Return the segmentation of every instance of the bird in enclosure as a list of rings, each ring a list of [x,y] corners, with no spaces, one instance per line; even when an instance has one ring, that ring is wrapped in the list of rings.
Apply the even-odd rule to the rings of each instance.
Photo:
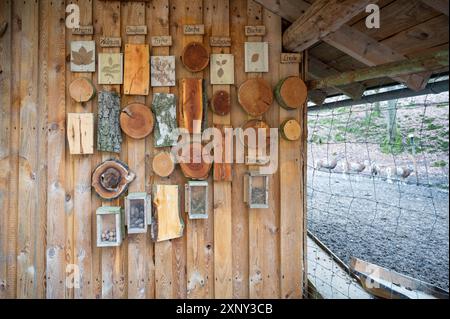
[[[355,174],[357,179],[361,178],[360,174],[366,169],[366,165],[365,163],[355,162],[350,162],[346,160],[344,161],[343,161],[341,165],[342,167],[342,172],[344,179],[348,179],[350,174]]]
[[[401,180],[404,184],[406,180],[414,171],[414,169],[410,166],[405,167],[389,166],[381,166],[375,163],[374,162],[371,166],[371,172],[373,176],[386,176],[386,181],[391,184],[394,182],[392,178],[396,178],[401,179]]]
[[[323,159],[316,161],[315,166],[314,166],[316,170],[318,170],[322,169],[327,170],[330,172],[336,168],[337,167],[339,158],[336,157],[330,161],[329,159]]]

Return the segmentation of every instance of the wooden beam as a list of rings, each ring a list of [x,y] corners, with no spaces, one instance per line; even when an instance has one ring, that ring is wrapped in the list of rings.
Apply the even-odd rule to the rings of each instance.
[[[449,0],[423,0],[421,1],[435,10],[446,15],[447,16],[449,16]]]
[[[448,50],[426,54],[413,59],[389,63],[374,67],[361,69],[343,73],[320,80],[309,81],[308,86],[310,90],[315,89],[319,89],[329,87],[333,87],[345,85],[356,82],[385,77],[397,77],[397,76],[438,70],[449,65],[449,55]]]
[[[286,30],[283,36],[283,44],[285,48],[292,51],[301,52],[318,42],[332,32],[337,30],[360,12],[363,11],[368,4],[378,2],[373,0],[319,0],[314,2],[308,10]]]

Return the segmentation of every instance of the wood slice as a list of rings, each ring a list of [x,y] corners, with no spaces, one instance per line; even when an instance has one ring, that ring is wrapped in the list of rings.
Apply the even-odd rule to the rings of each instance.
[[[112,200],[118,198],[125,192],[129,185],[135,178],[135,174],[128,169],[127,165],[117,160],[109,160],[100,164],[94,171],[92,175],[92,186],[100,197],[106,200]]]
[[[298,121],[294,119],[290,119],[283,122],[280,128],[281,134],[284,139],[291,141],[296,141],[300,139],[301,133],[301,127]]]
[[[224,116],[230,113],[231,109],[231,105],[230,96],[228,92],[221,90],[216,92],[215,93],[211,101],[211,107],[214,113],[221,116]]]
[[[266,131],[266,147],[269,148],[270,146],[270,126],[265,122],[260,120],[254,119],[249,121],[241,128],[244,132],[248,129],[254,129],[256,134],[256,145],[254,146],[258,145],[259,137],[259,129],[265,129]],[[256,147],[252,147],[248,142],[248,138],[241,136],[241,140],[245,146],[254,149],[256,149]]]
[[[204,47],[202,43],[196,42],[190,42],[184,49],[181,58],[182,62],[189,71],[194,72],[199,72],[203,70],[208,66],[210,57],[208,52],[206,48]]]
[[[174,160],[172,154],[171,154],[167,152],[159,152],[154,158],[152,164],[153,170],[155,174],[163,178],[168,177],[172,174],[175,168],[175,165]]]
[[[89,79],[85,78],[78,78],[74,80],[70,83],[69,89],[69,93],[73,100],[80,103],[87,102],[93,98],[96,92],[96,90],[93,84]]]
[[[258,117],[262,115],[268,111],[271,106],[273,102],[273,93],[271,88],[268,82],[261,78],[253,78],[255,79],[250,79],[245,82],[240,86],[238,94],[238,100],[241,105],[248,114],[254,117]]]
[[[143,104],[137,103],[132,103],[122,110],[120,116],[120,124],[122,129],[126,134],[132,138],[137,139],[142,139],[146,137],[153,132],[154,124],[154,117],[149,107]]]
[[[280,81],[275,89],[275,95],[278,102],[283,108],[288,109],[297,109],[301,107],[306,102],[307,98],[307,88],[303,80],[298,77],[293,76],[287,78]]]
[[[185,177],[197,180],[204,180],[208,178],[210,171],[212,167],[212,163],[207,163],[203,160],[207,154],[203,147],[200,143],[193,143],[189,145],[190,151],[189,157],[184,157],[180,154],[180,166],[183,173]],[[201,153],[204,156],[199,157]]]

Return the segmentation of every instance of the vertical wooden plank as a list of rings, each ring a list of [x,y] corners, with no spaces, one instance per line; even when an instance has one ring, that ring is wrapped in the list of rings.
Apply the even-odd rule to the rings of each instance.
[[[232,269],[232,218],[231,195],[231,183],[227,182],[214,182],[214,269],[215,280],[214,283],[214,297],[222,299],[227,298],[232,298],[233,292]],[[211,37],[228,37],[230,34],[230,5],[229,0],[208,0],[209,15],[208,30],[211,25]],[[213,119],[214,125],[231,125],[231,115],[221,116],[214,114]],[[212,85],[212,94],[222,90],[230,94],[231,90],[230,85]],[[213,47],[212,54],[230,54],[230,48]]]
[[[11,17],[12,11],[12,6],[10,0],[0,2],[0,21],[4,21],[8,24],[8,28],[5,33],[0,39],[0,67],[2,71],[0,74],[0,167],[0,262],[0,299],[12,298],[14,294],[12,290],[14,286],[12,286],[8,279],[8,269],[14,262],[15,256],[12,256],[8,250],[9,226],[9,218],[12,212],[9,211],[10,202],[15,201],[10,190],[11,167],[10,163],[11,159],[11,129],[12,79],[12,54],[11,50],[12,42],[12,21]]]
[[[49,22],[48,29],[48,37],[52,39],[52,44],[48,52],[48,142],[48,160],[47,194],[48,209],[47,216],[46,279],[46,297],[50,299],[57,298],[64,298],[65,276],[65,238],[66,234],[65,223],[65,203],[66,199],[65,188],[65,126],[65,114],[66,109],[65,96],[65,89],[66,80],[65,65],[66,61],[65,56],[65,0],[53,1],[51,6],[46,3]]]
[[[128,274],[128,297],[132,299],[137,299],[146,298],[148,288],[148,273],[146,253],[148,246],[148,241],[147,234],[137,234],[128,237],[128,267],[131,271]],[[141,192],[145,190],[145,140],[136,140],[126,137],[128,148],[128,163],[130,168],[136,175],[135,181],[129,186],[129,192]],[[122,10],[122,17],[127,24],[132,25],[146,25],[146,10],[144,2],[122,3],[122,9],[128,6],[127,10]],[[128,36],[125,43],[142,44],[146,42],[146,37],[141,35]],[[125,106],[132,101],[145,103],[145,96],[134,97],[128,96],[123,98],[122,104]],[[123,29],[127,25],[122,25]]]
[[[19,193],[20,199],[18,203],[18,237],[17,248],[18,252],[17,261],[17,298],[32,298],[37,296],[36,267],[36,224],[39,204],[38,175],[39,158],[38,153],[38,137],[36,131],[38,123],[38,73],[39,19],[38,2],[28,0],[15,4],[17,9],[16,13],[21,21],[22,34],[21,45],[20,90],[20,129],[19,152]]]
[[[269,209],[259,212],[262,213],[263,233],[263,244],[264,258],[262,263],[264,276],[263,283],[263,298],[276,299],[280,297],[280,282],[279,273],[280,269],[279,248],[279,234],[280,192],[279,169],[269,178]],[[279,71],[280,59],[282,48],[282,41],[281,37],[282,31],[281,18],[265,9],[263,11],[263,18],[267,31],[267,35],[265,39],[269,44],[269,73],[266,73],[262,76],[270,83],[272,87],[275,87],[279,80]],[[264,116],[265,122],[272,128],[277,128],[280,109],[280,107],[275,101],[273,105]],[[276,151],[278,153],[278,143]],[[268,155],[271,150],[267,150]]]
[[[247,206],[242,200],[244,192],[243,183],[243,177],[247,167],[243,164],[234,164],[233,169],[232,194],[232,244],[233,250],[232,252],[233,298],[249,298],[249,228],[249,214]],[[245,81],[246,77],[244,70],[244,48],[243,43],[247,40],[243,31],[247,23],[247,0],[230,0],[231,10],[231,28],[232,46],[231,50],[235,57],[235,67],[236,85],[231,88],[232,107],[231,116],[231,123],[234,128],[241,127],[245,122],[247,116],[237,101],[237,89],[239,85]]]

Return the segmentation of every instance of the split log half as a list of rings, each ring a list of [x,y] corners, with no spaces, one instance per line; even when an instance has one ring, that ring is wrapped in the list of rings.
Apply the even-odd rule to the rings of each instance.
[[[258,117],[262,115],[268,111],[271,106],[273,102],[273,93],[269,83],[265,80],[261,78],[254,78],[248,80],[241,85],[238,92],[238,100],[240,104],[248,114],[254,117]]]
[[[289,141],[296,141],[300,139],[301,133],[301,127],[298,121],[294,119],[290,119],[283,122],[280,127],[280,132],[282,137]]]
[[[143,104],[139,103],[132,103],[127,106],[121,111],[120,120],[120,124],[122,129],[126,134],[132,138],[137,139],[142,139],[146,137],[152,133],[154,126],[155,120],[150,108]]]
[[[221,90],[216,92],[215,93],[211,101],[211,108],[215,114],[222,116],[224,116],[230,113],[231,109],[231,105],[230,96],[228,92]]]
[[[175,168],[175,165],[173,157],[171,153],[167,152],[159,152],[154,158],[152,164],[153,170],[155,174],[163,178],[168,177],[172,174]]]
[[[127,190],[128,186],[135,178],[135,174],[129,170],[128,166],[120,161],[116,160],[107,160],[99,165],[94,171],[92,175],[92,186],[100,197],[105,200],[113,200],[119,197]]]
[[[179,160],[181,169],[185,177],[188,178],[198,180],[206,180],[212,167],[212,163],[207,163],[204,159],[210,155],[205,151],[203,146],[199,143],[192,143],[185,147],[189,147],[189,154],[185,154],[179,153]],[[179,151],[181,152],[183,148]]]
[[[72,99],[79,103],[83,103],[89,101],[95,96],[96,90],[93,84],[90,79],[84,78],[75,78],[77,79],[73,80],[69,86],[69,92]]]
[[[242,127],[242,128],[244,135],[241,135],[241,142],[247,147],[253,149],[257,149],[259,146],[259,135],[261,132],[261,130],[265,130],[266,136],[266,149],[270,149],[270,126],[265,122],[261,120],[254,119],[249,121]],[[249,143],[249,138],[245,134],[246,130],[250,130],[252,129],[254,130],[255,138],[255,144],[254,145]]]
[[[210,57],[208,51],[202,43],[196,42],[190,42],[184,49],[182,53],[181,60],[187,69],[192,72],[200,72],[204,70],[208,66]]]
[[[279,82],[275,89],[275,96],[279,104],[284,108],[289,110],[292,109],[297,109],[301,107],[306,102],[308,94],[306,85],[303,80],[298,77],[293,76],[284,79]]]

